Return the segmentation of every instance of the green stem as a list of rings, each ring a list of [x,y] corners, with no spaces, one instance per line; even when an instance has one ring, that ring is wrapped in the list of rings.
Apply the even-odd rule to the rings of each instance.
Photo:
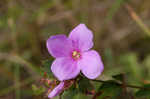
[[[132,85],[128,85],[127,83],[126,87],[132,88],[143,89],[150,90],[150,88],[145,88],[140,86]],[[107,83],[109,81],[97,80],[91,80],[95,82]],[[123,86],[123,83],[114,82],[117,84],[121,86]]]

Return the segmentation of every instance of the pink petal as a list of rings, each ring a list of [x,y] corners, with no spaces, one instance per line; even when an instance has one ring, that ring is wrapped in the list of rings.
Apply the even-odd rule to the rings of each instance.
[[[61,83],[57,86],[49,93],[48,98],[52,98],[56,96],[61,93],[64,87],[64,82],[59,82]]]
[[[92,50],[87,52],[82,53],[82,57],[80,61],[79,59],[78,65],[81,69],[82,73],[88,78],[90,79],[94,79],[98,77],[102,72],[104,67],[103,66],[102,60],[101,59],[99,55],[96,51]]]
[[[58,35],[54,36],[51,36],[47,41],[47,47],[50,54],[54,57],[61,57],[68,56],[69,55],[72,48],[71,41],[64,35]]]
[[[74,78],[79,74],[80,70],[77,66],[77,61],[76,63],[73,59],[69,58],[64,58],[63,57],[59,58],[55,59],[55,60],[52,64],[51,69],[53,73],[60,81],[72,79]]]
[[[75,47],[76,48],[82,51],[86,51],[90,49],[90,47],[91,49],[93,45],[93,41],[91,40],[93,40],[93,36],[92,31],[87,28],[84,24],[80,24],[72,30],[69,36],[69,37],[72,41]]]

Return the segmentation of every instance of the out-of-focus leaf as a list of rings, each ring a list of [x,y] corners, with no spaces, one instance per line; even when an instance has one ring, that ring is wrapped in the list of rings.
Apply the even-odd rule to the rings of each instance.
[[[48,77],[53,77],[53,75],[51,69],[50,69],[53,59],[51,57],[51,59],[43,61],[43,66],[42,68],[43,72],[42,70],[43,76],[45,71],[48,75]]]
[[[110,62],[105,63],[108,64],[106,65],[112,66],[113,63],[114,65],[114,59],[112,51],[110,48],[107,48],[104,52],[104,59]]]
[[[141,89],[136,92],[136,96],[142,98],[150,99],[150,90],[146,89]],[[146,88],[150,88],[150,84],[146,84],[142,87]]]
[[[103,83],[100,87],[98,91],[101,92],[100,97],[99,95],[98,99],[103,99],[107,97],[110,97],[110,99],[117,99],[117,97],[121,94],[122,90],[121,86],[114,81],[110,81]]]
[[[148,80],[150,80],[150,54],[149,57],[148,55],[144,61],[144,66],[146,66],[147,76],[148,76]]]
[[[112,76],[113,78],[122,82],[123,80],[123,74],[120,74]]]
[[[74,99],[91,99],[91,96],[80,93],[77,93],[79,94],[75,95]]]
[[[40,95],[44,93],[46,89],[41,86],[39,88],[35,85],[32,85],[33,94],[38,95]]]
[[[124,67],[126,73],[127,71],[128,81],[130,81],[130,83],[135,84],[140,84],[140,80],[142,79],[143,75],[143,69],[139,62],[138,63],[138,58],[137,54],[133,53],[127,53],[129,54],[122,55],[120,58],[120,64],[123,68]]]
[[[84,78],[82,78],[78,83],[78,85],[75,85],[75,84],[69,88],[69,89],[64,91],[63,95],[63,99],[91,99],[91,96],[87,95],[86,93],[87,91],[91,91],[93,88],[93,86],[91,84],[88,79]]]
[[[79,82],[79,91],[82,93],[86,93],[88,91],[92,91],[93,89],[93,87],[89,80],[85,78],[82,78]]]
[[[75,98],[75,94],[76,96],[79,92],[77,88],[75,88],[74,84],[72,87],[67,90],[64,91],[63,95],[63,99],[75,99],[74,96]]]

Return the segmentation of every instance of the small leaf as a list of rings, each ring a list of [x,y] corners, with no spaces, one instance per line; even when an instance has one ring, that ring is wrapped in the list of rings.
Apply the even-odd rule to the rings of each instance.
[[[100,87],[98,91],[102,93],[101,94],[98,98],[98,99],[102,99],[106,97],[110,97],[110,99],[116,99],[116,97],[118,97],[122,92],[121,86],[114,81],[110,81],[103,83]]]
[[[42,73],[44,74],[45,71],[48,75],[48,77],[53,77],[52,71],[51,71],[50,67],[52,63],[53,59],[51,57],[51,59],[43,61]]]
[[[142,98],[140,97],[144,98],[148,98],[149,99],[150,97],[150,90],[146,89],[141,89],[137,91],[135,95],[137,95],[135,96]],[[150,84],[147,84],[142,87],[146,88],[150,88]]]
[[[73,85],[72,87],[67,90],[64,91],[63,95],[63,99],[76,99],[73,97],[76,97],[74,96],[78,94],[78,89],[74,87],[76,86]]]
[[[79,82],[79,90],[80,92],[85,93],[88,91],[92,91],[93,89],[93,87],[89,80],[85,78],[82,78]]]
[[[123,82],[123,74],[120,74],[112,76],[113,78],[122,82]]]
[[[91,99],[91,96],[87,95],[86,93],[87,91],[91,91],[93,88],[93,87],[88,79],[82,77],[79,81],[77,85],[75,84],[74,84],[68,89],[64,91],[63,95],[63,99]]]

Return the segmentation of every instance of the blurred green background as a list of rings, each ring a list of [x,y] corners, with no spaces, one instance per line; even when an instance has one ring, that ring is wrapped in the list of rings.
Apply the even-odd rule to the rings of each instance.
[[[39,71],[43,65],[43,61],[51,58],[46,48],[46,40],[52,35],[60,34],[64,34],[68,35],[71,30],[76,26],[81,23],[85,24],[93,31],[94,35],[94,49],[98,51],[100,54],[104,63],[105,68],[103,73],[98,79],[106,80],[111,79],[111,76],[121,73],[125,73],[126,81],[129,84],[137,85],[148,84],[150,83],[150,32],[149,28],[150,24],[150,0],[0,0],[0,99],[46,99],[46,95],[45,97],[44,94],[36,96],[32,90],[32,85],[38,83],[41,78],[41,75]]]

